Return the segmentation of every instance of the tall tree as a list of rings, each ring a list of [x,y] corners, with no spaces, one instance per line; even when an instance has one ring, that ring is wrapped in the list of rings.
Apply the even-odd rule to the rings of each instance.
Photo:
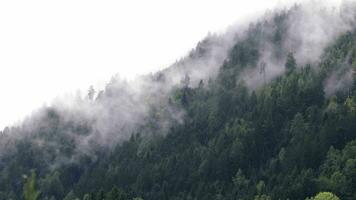
[[[36,190],[36,175],[34,171],[32,169],[30,177],[24,176],[25,181],[23,189],[24,193],[24,199],[27,200],[37,200],[40,194],[41,193]]]
[[[288,73],[293,71],[295,70],[297,66],[296,61],[294,57],[293,53],[288,53],[286,62],[285,67]]]

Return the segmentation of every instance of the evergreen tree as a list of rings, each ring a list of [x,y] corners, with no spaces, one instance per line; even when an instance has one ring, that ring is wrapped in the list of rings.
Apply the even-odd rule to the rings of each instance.
[[[36,175],[34,171],[32,169],[30,177],[25,176],[25,181],[23,189],[24,193],[24,199],[27,200],[37,200],[40,194],[41,193],[36,190]]]
[[[288,53],[286,62],[285,67],[288,73],[293,72],[296,68],[297,66],[296,61],[294,57],[293,53]]]

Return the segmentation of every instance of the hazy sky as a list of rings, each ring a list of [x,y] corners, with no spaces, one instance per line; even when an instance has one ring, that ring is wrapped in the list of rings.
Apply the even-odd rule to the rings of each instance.
[[[46,102],[50,102],[55,97],[78,90],[85,90],[91,85],[102,87],[114,74],[118,73],[123,77],[131,78],[138,74],[142,74],[166,67],[173,62],[186,54],[200,40],[209,32],[217,32],[222,31],[228,26],[287,1],[275,0],[182,0],[134,0],[120,1],[100,0],[95,1],[89,0],[10,0],[0,2],[0,128],[18,121]]]

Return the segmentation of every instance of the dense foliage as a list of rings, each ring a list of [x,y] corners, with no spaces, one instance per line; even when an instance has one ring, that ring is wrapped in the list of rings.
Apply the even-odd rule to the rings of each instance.
[[[39,199],[61,199],[108,200],[143,199],[147,200],[168,199],[174,200],[185,199],[223,200],[244,199],[336,199],[351,200],[356,198],[356,83],[346,84],[333,93],[326,94],[325,85],[335,73],[342,74],[340,67],[350,74],[356,66],[356,32],[350,31],[342,35],[327,48],[318,62],[304,65],[299,65],[293,54],[279,45],[284,38],[286,12],[275,15],[272,21],[254,24],[249,27],[244,38],[234,44],[228,57],[221,67],[216,78],[206,81],[201,81],[195,88],[189,85],[189,75],[181,82],[183,86],[174,88],[168,97],[170,104],[185,111],[183,123],[176,123],[171,126],[166,134],[144,134],[149,130],[155,130],[155,122],[164,108],[155,108],[146,124],[127,139],[110,148],[92,144],[93,153],[77,156],[75,162],[58,162],[58,155],[73,155],[76,143],[67,134],[73,132],[84,135],[91,131],[87,123],[78,123],[62,120],[55,109],[47,109],[41,119],[46,125],[36,129],[36,135],[19,138],[8,151],[1,154],[0,167],[0,199],[22,199],[25,186],[25,199],[36,199],[39,193]],[[241,77],[245,69],[260,68],[261,46],[264,41],[271,42],[274,56],[283,60],[282,67],[286,71],[255,89],[249,88]],[[33,169],[37,174],[37,193],[32,178],[24,184],[23,175],[30,174]],[[0,139],[7,138],[6,134],[17,131],[15,127],[4,131]],[[263,27],[276,27],[272,33],[263,34]],[[41,137],[41,146],[34,141]],[[103,91],[101,95],[108,95],[109,91]],[[162,77],[154,80],[160,82]]]

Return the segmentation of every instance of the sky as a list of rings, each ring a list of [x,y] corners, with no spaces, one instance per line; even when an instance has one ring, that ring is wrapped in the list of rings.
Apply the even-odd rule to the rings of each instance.
[[[102,88],[114,74],[119,74],[122,78],[131,79],[138,75],[156,71],[167,67],[172,63],[182,57],[210,32],[222,32],[229,26],[263,13],[267,10],[290,2],[279,0],[185,0],[132,0],[128,1],[120,0],[62,0],[58,1],[50,0],[13,0],[0,2],[0,129],[18,122],[35,110],[46,104],[50,104],[54,98],[67,94],[75,93],[79,90],[85,92],[91,84],[98,88]]]

